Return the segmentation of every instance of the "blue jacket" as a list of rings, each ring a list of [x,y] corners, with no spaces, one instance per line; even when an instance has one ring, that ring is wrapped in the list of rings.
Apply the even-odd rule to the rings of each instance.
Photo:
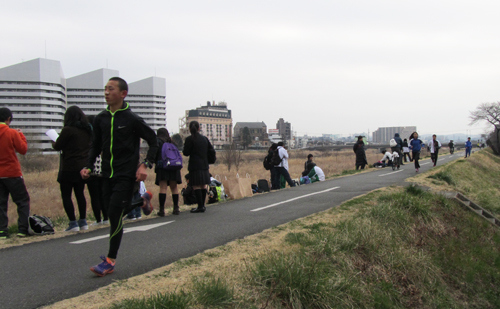
[[[465,142],[465,146],[467,149],[471,149],[472,148],[472,144],[471,141],[467,141]]]
[[[413,139],[410,141],[409,148],[414,152],[416,152],[421,151],[421,147],[426,145],[419,139]]]

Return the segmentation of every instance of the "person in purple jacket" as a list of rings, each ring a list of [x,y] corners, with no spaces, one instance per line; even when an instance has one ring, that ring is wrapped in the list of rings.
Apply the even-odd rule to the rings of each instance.
[[[420,165],[419,164],[420,151],[425,144],[418,138],[418,134],[419,133],[415,132],[412,135],[412,139],[409,143],[409,147],[412,151],[412,156],[414,161],[414,165],[417,173],[418,172],[419,172]]]

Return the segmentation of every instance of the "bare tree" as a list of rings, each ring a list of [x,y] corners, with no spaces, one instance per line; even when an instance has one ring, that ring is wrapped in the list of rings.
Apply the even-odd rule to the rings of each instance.
[[[482,121],[486,121],[494,126],[494,134],[490,134],[490,139],[488,143],[492,149],[496,154],[500,154],[500,117],[500,101],[495,103],[481,103],[474,111],[470,112],[470,117],[471,121],[470,124],[474,124]]]
[[[242,157],[241,159],[242,152],[237,146],[235,143],[233,143],[223,151],[220,152],[221,156],[221,162],[227,166],[229,172],[233,166],[234,166],[238,172]]]

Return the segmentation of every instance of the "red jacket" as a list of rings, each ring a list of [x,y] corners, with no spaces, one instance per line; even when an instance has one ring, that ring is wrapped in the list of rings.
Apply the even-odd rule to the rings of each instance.
[[[27,141],[23,133],[17,131],[17,130],[9,128],[9,126],[3,123],[0,123],[0,178],[11,178],[18,177],[22,176],[21,167],[16,154],[16,151],[22,155],[26,154],[27,150]]]

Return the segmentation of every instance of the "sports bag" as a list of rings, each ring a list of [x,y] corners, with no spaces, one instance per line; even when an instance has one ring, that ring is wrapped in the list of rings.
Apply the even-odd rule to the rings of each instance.
[[[390,147],[394,147],[397,146],[397,141],[396,143],[395,139],[391,139],[389,143],[390,145]]]
[[[269,184],[267,180],[265,179],[260,179],[257,181],[257,185],[260,190],[260,192],[268,192],[270,191],[269,186]]]
[[[165,142],[162,147],[161,154],[161,159],[158,163],[159,167],[163,169],[173,171],[182,169],[183,163],[182,157],[179,151],[175,145],[171,143]]]
[[[34,215],[29,217],[29,225],[32,232],[36,235],[43,235],[54,234],[54,226],[50,218],[44,216]]]
[[[273,166],[271,162],[270,161],[271,157],[269,155],[264,158],[263,165],[266,170],[270,170]]]

